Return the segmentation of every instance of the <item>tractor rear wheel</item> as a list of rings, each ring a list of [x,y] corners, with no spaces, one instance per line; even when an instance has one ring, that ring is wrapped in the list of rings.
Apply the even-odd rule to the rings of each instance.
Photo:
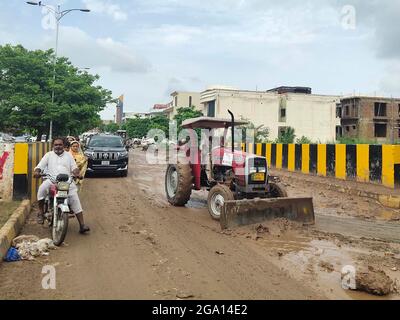
[[[216,220],[219,220],[222,212],[222,208],[225,202],[225,201],[234,200],[234,195],[233,193],[228,186],[220,184],[219,184],[210,189],[207,202],[208,210],[212,218]]]
[[[285,187],[280,183],[271,182],[270,185],[270,193],[272,198],[281,198],[288,197],[288,195]]]
[[[172,164],[168,165],[166,172],[165,181],[165,189],[167,197],[168,202],[174,206],[183,206],[189,201],[191,194],[192,190],[193,178],[191,168],[189,164],[177,163],[179,164]]]

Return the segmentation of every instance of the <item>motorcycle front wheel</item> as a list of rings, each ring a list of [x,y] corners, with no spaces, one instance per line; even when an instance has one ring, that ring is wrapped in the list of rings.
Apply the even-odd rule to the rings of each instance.
[[[53,220],[52,236],[54,244],[54,245],[59,246],[64,242],[67,232],[68,229],[69,215],[68,213],[64,213],[60,208],[57,208],[57,210],[54,215]]]

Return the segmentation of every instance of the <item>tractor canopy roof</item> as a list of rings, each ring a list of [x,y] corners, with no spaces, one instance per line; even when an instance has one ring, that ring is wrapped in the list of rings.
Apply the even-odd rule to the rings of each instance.
[[[188,119],[182,122],[182,127],[185,128],[190,129],[188,128],[195,129],[200,128],[211,129],[226,128],[231,127],[232,123],[231,120],[227,119],[216,118],[210,117],[197,117],[199,118]],[[235,126],[239,126],[247,124],[247,122],[243,121],[235,121],[234,124]]]

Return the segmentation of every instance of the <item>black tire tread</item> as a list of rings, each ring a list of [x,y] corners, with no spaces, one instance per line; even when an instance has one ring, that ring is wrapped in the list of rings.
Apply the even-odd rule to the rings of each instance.
[[[213,188],[212,187],[208,195],[207,203],[207,207],[210,215],[214,220],[219,220],[220,218],[221,217],[214,216],[212,212],[211,205],[211,200],[214,193],[219,193],[223,195],[225,201],[236,200],[234,199],[234,195],[233,193],[228,186],[220,184],[216,184]]]
[[[191,168],[189,164],[178,163],[175,165],[169,165],[167,168],[165,180],[165,187],[167,196],[169,203],[175,206],[184,206],[190,199],[192,191],[193,177]],[[176,170],[178,174],[178,183],[177,190],[175,194],[172,198],[168,196],[167,187],[166,182],[167,184],[167,176],[170,166],[175,166]]]

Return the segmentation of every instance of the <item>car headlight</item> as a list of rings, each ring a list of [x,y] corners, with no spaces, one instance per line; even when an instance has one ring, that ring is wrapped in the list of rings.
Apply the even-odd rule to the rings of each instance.
[[[89,158],[93,158],[94,156],[94,152],[89,151],[85,151],[84,154],[85,156]]]
[[[252,174],[257,172],[257,168],[253,167],[251,167],[249,173]]]
[[[128,157],[128,152],[126,151],[122,151],[124,152],[119,152],[119,158],[123,158]]]

